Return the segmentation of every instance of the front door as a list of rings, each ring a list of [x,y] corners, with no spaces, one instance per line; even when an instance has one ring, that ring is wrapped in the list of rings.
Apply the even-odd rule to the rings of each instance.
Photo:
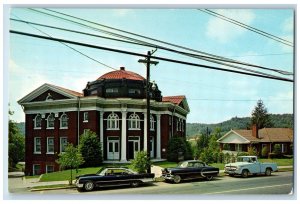
[[[140,137],[136,136],[129,136],[128,141],[128,156],[129,158],[127,159],[134,159],[136,155],[137,152],[140,151]]]
[[[108,137],[107,144],[107,159],[110,160],[119,160],[119,137]]]

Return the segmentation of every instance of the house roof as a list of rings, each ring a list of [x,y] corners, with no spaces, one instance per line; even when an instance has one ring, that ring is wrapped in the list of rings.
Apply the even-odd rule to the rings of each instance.
[[[109,72],[99,77],[97,80],[106,79],[125,79],[134,80],[138,80],[142,81],[146,79],[145,78],[138,74],[130,71],[126,71],[124,67],[121,67],[120,70],[116,70],[116,71]]]
[[[72,95],[77,96],[83,96],[83,94],[72,90],[68,89],[55,85],[51,84],[47,84],[49,85],[57,88]]]
[[[233,132],[243,137],[251,142],[293,142],[293,129],[289,128],[262,128],[264,129],[259,129],[258,134],[259,138],[252,136],[252,130],[246,130],[242,129],[238,130],[232,130],[227,133],[222,137],[217,141],[221,142],[226,136],[230,135],[228,133]]]
[[[178,105],[185,99],[185,96],[184,95],[181,95],[177,96],[166,96],[162,98],[162,102],[170,102],[175,104]]]

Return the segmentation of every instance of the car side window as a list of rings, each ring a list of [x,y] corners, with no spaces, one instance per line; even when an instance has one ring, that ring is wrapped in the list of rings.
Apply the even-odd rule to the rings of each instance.
[[[203,167],[205,165],[202,163],[195,163],[195,165],[193,166],[198,167]]]
[[[189,164],[188,162],[188,167],[194,167],[194,163],[190,162]]]

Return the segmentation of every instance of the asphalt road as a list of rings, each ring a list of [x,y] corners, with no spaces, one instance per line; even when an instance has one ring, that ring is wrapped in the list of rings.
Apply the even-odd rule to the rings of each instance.
[[[49,191],[30,192],[30,194],[42,195],[51,195],[51,198],[55,193],[58,197],[63,195],[72,197],[73,199],[77,198],[81,199],[83,198],[98,199],[119,199],[126,198],[126,196],[130,196],[135,199],[154,199],[158,196],[162,199],[167,199],[178,198],[183,199],[212,198],[216,199],[219,195],[223,196],[230,195],[229,199],[232,199],[232,195],[241,196],[242,199],[249,198],[253,198],[253,195],[259,195],[261,199],[267,198],[268,199],[272,198],[272,195],[282,195],[289,196],[293,191],[293,172],[277,172],[272,174],[272,176],[260,176],[245,178],[234,177],[234,178],[227,176],[215,178],[214,180],[210,181],[201,180],[185,182],[178,184],[173,184],[161,182],[152,183],[135,188],[126,187],[116,188],[103,188],[95,190],[91,192],[79,192],[75,189],[47,190]],[[28,190],[25,194],[29,194]],[[192,196],[200,196],[201,197],[194,197]]]

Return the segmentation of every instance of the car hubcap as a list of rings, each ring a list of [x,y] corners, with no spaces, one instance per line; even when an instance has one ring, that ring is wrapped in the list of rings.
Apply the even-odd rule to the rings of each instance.
[[[208,177],[206,177],[208,181],[209,179],[209,181],[213,179],[213,176],[207,176]]]
[[[180,183],[181,179],[181,177],[177,175],[174,177],[174,182],[176,183]]]
[[[85,189],[88,190],[88,191],[93,189],[94,185],[92,182],[89,182],[85,184]]]
[[[132,184],[132,187],[136,187],[140,184],[139,183],[135,181],[136,182],[132,182],[131,186]]]
[[[269,176],[271,175],[271,173],[270,169],[267,169],[266,171],[266,175]]]

